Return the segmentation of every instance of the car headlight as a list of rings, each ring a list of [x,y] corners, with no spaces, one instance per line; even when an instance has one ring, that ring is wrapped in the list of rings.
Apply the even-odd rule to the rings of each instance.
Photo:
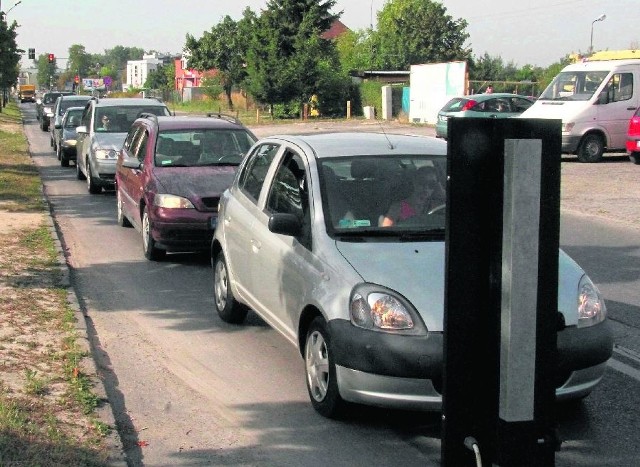
[[[97,149],[94,151],[95,157],[96,159],[101,160],[107,160],[114,159],[114,161],[117,157],[117,153],[115,150],[111,149]]]
[[[561,131],[566,133],[571,132],[574,126],[575,126],[575,122],[569,122],[567,123],[563,122],[562,125],[562,129]]]
[[[578,288],[578,295],[577,302],[579,318],[578,323],[578,327],[588,327],[604,321],[607,312],[605,303],[598,289],[593,283],[587,275],[584,275],[580,281]]]
[[[403,297],[381,287],[370,284],[360,284],[352,291],[350,302],[350,318],[353,325],[369,330],[405,334],[424,334],[426,330],[413,307]]]
[[[175,209],[195,209],[194,205],[186,198],[180,196],[168,194],[157,194],[154,199],[154,205],[158,207],[164,208]]]

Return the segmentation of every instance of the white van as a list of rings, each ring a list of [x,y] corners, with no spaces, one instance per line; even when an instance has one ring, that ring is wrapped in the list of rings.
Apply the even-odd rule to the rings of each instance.
[[[640,104],[640,59],[588,61],[568,65],[556,76],[534,104],[521,115],[522,118],[545,118],[562,120],[562,152],[576,154],[581,162],[599,162],[605,150],[624,152],[629,121]]]

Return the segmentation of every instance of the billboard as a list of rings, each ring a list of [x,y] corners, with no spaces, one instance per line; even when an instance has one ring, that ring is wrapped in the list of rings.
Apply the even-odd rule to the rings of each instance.
[[[452,97],[465,95],[468,87],[467,64],[465,60],[452,62],[414,65],[410,66],[410,106],[409,117],[411,122],[435,124],[437,119],[437,113]]]

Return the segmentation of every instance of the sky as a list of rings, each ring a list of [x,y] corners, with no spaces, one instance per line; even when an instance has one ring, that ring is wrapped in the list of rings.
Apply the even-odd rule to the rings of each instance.
[[[240,19],[246,6],[257,12],[266,7],[268,0],[202,0],[194,2],[171,0],[22,0],[14,7],[18,0],[0,0],[1,9],[8,12],[8,22],[15,20],[19,24],[17,42],[20,49],[36,48],[36,56],[45,53],[55,53],[59,67],[63,67],[71,44],[83,44],[87,53],[101,53],[118,45],[174,54],[181,54],[187,33],[198,38],[227,15],[236,20]],[[468,23],[467,31],[470,35],[467,44],[477,57],[487,54],[518,66],[529,64],[546,67],[572,52],[586,52],[589,48],[593,31],[593,50],[614,50],[640,47],[640,0],[538,0],[525,2],[516,0],[442,0],[448,14],[454,19],[464,18]],[[333,12],[342,11],[341,21],[352,30],[366,29],[377,24],[377,14],[387,0],[338,0]],[[592,22],[602,14],[606,14],[604,21]],[[22,66],[31,65],[25,54]]]

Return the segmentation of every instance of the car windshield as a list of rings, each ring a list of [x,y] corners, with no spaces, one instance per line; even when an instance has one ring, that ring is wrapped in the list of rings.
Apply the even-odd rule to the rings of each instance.
[[[199,129],[161,131],[158,136],[155,157],[155,165],[163,167],[178,166],[239,165],[245,155],[253,144],[255,139],[246,131],[241,129]]]
[[[126,133],[137,118],[144,113],[149,113],[160,116],[166,116],[171,115],[165,106],[149,106],[123,105],[121,106],[110,106],[100,107],[96,109],[94,123],[94,131],[102,133]]]
[[[43,100],[42,99],[43,104],[51,104],[55,103],[56,99],[62,94],[54,93],[56,94],[49,93],[44,95]]]
[[[582,101],[587,101],[591,98],[608,74],[608,71],[568,71],[559,73],[540,96],[539,100],[559,100]]]
[[[83,109],[68,111],[64,125],[64,128],[74,128],[80,126]]]
[[[64,100],[66,99],[61,100],[59,107],[59,115],[64,115],[65,112],[68,108],[78,106],[83,106],[89,99],[90,101],[90,97],[87,97],[86,101],[77,99],[73,100]]]
[[[443,239],[445,223],[445,190],[446,162],[444,156],[366,156],[325,159],[320,160],[320,173],[323,197],[323,208],[327,230],[330,235],[346,238],[371,237],[393,237],[406,240],[427,238]]]

